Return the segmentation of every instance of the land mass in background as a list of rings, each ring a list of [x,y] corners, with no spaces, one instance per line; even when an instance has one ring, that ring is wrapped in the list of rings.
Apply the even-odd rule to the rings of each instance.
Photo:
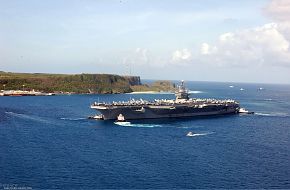
[[[174,91],[175,85],[169,81],[156,81],[151,84],[142,84],[139,76],[124,76],[109,74],[56,74],[34,73],[19,73],[5,72],[1,71],[0,74],[0,86],[1,90],[15,90],[19,89],[24,90],[33,90],[50,93],[91,93],[106,94],[125,93],[145,91],[154,91],[158,92],[163,91]]]

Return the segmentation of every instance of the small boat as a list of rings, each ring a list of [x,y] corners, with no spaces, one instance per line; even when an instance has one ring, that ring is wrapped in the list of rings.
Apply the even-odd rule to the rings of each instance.
[[[240,108],[238,111],[238,113],[245,114],[254,114],[254,112],[251,112],[247,110],[244,108]]]
[[[244,89],[242,88],[240,88],[240,91],[244,91]]]
[[[261,87],[257,89],[260,91],[265,89]]]
[[[194,133],[190,131],[191,132],[188,132],[186,136],[193,137],[191,136],[195,136],[195,134]]]
[[[120,113],[117,117],[117,121],[120,122],[125,122],[125,117],[121,114]]]
[[[104,120],[104,117],[101,113],[100,115],[90,116],[89,115],[88,119],[103,120]]]
[[[234,86],[232,85],[229,86],[230,88],[234,88]]]

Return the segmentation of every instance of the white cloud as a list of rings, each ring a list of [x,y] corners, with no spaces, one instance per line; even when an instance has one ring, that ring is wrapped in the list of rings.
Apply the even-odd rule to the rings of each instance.
[[[144,48],[136,48],[134,58],[134,62],[137,64],[145,64],[149,63],[149,60],[148,49]]]
[[[210,53],[209,48],[210,50],[210,48],[209,44],[205,43],[203,43],[201,47],[201,54],[206,55]]]
[[[273,18],[275,20],[280,21],[284,21],[289,22],[290,20],[290,1],[288,0],[272,0],[265,9],[266,14]]]
[[[201,54],[198,58],[203,62],[215,64],[222,66],[246,66],[271,64],[272,65],[290,65],[290,60],[289,41],[285,37],[279,30],[278,24],[270,23],[262,26],[245,30],[240,31],[233,33],[226,33],[221,35],[215,44],[211,45],[204,43],[201,46]]]
[[[222,34],[214,43],[210,44],[207,42],[201,44],[199,51],[195,51],[198,53],[191,52],[187,49],[173,51],[172,61],[179,63],[186,61],[188,63],[193,60],[197,63],[207,64],[226,67],[228,66],[247,67],[252,66],[290,66],[290,0],[272,0],[264,10],[269,15],[275,20],[275,22],[252,28]]]
[[[278,24],[278,28],[279,30],[289,42],[290,40],[290,1],[288,0],[272,0],[264,10],[265,14],[269,16]]]
[[[150,64],[150,60],[149,50],[146,48],[141,48],[139,47],[134,50],[131,50],[125,53],[128,55],[124,57],[123,58],[122,64],[128,67],[128,66],[139,65],[143,65]]]
[[[190,61],[192,58],[192,53],[189,51],[191,50],[189,50],[185,48],[186,49],[179,50],[175,50],[177,51],[173,52],[172,57],[172,61],[175,63],[184,62],[182,63]]]

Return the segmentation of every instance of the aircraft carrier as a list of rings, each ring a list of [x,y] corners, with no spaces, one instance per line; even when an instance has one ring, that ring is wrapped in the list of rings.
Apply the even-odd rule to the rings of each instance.
[[[118,120],[121,116],[122,120],[146,119],[163,118],[175,118],[184,117],[203,116],[216,115],[231,114],[238,113],[240,108],[239,104],[237,101],[229,99],[225,100],[209,99],[189,98],[189,93],[184,84],[183,80],[178,87],[175,93],[176,99],[168,100],[164,99],[151,101],[141,100],[143,99],[137,100],[132,99],[126,102],[99,103],[95,102],[95,103],[91,105],[91,108],[96,110],[102,114],[95,116],[95,119],[112,120]]]

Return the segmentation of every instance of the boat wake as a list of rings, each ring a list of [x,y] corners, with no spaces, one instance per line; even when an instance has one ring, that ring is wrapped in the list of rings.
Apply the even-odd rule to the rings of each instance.
[[[259,112],[255,113],[255,115],[269,117],[290,117],[290,115],[286,113],[277,112],[275,113],[257,113]]]
[[[193,126],[187,126],[177,127],[179,128],[186,129],[199,128],[204,128],[204,126],[200,125],[195,125]]]
[[[205,93],[202,91],[193,91],[191,90],[187,92],[190,94],[194,94]]]
[[[147,128],[162,127],[161,125],[155,124],[134,124],[130,122],[114,122],[114,124],[125,127],[132,127]]]
[[[19,113],[16,113],[8,111],[6,112],[5,113],[5,114],[15,117],[23,119],[26,119],[35,121],[45,123],[47,123],[50,122],[40,117],[36,116],[23,114]]]
[[[75,121],[85,120],[88,118],[59,118],[62,120]]]
[[[273,101],[273,99],[269,98],[268,99],[264,99],[264,101]]]
[[[204,136],[209,135],[209,134],[213,134],[214,132],[201,133],[197,133],[189,132],[189,134],[188,132],[186,136],[189,137]]]

